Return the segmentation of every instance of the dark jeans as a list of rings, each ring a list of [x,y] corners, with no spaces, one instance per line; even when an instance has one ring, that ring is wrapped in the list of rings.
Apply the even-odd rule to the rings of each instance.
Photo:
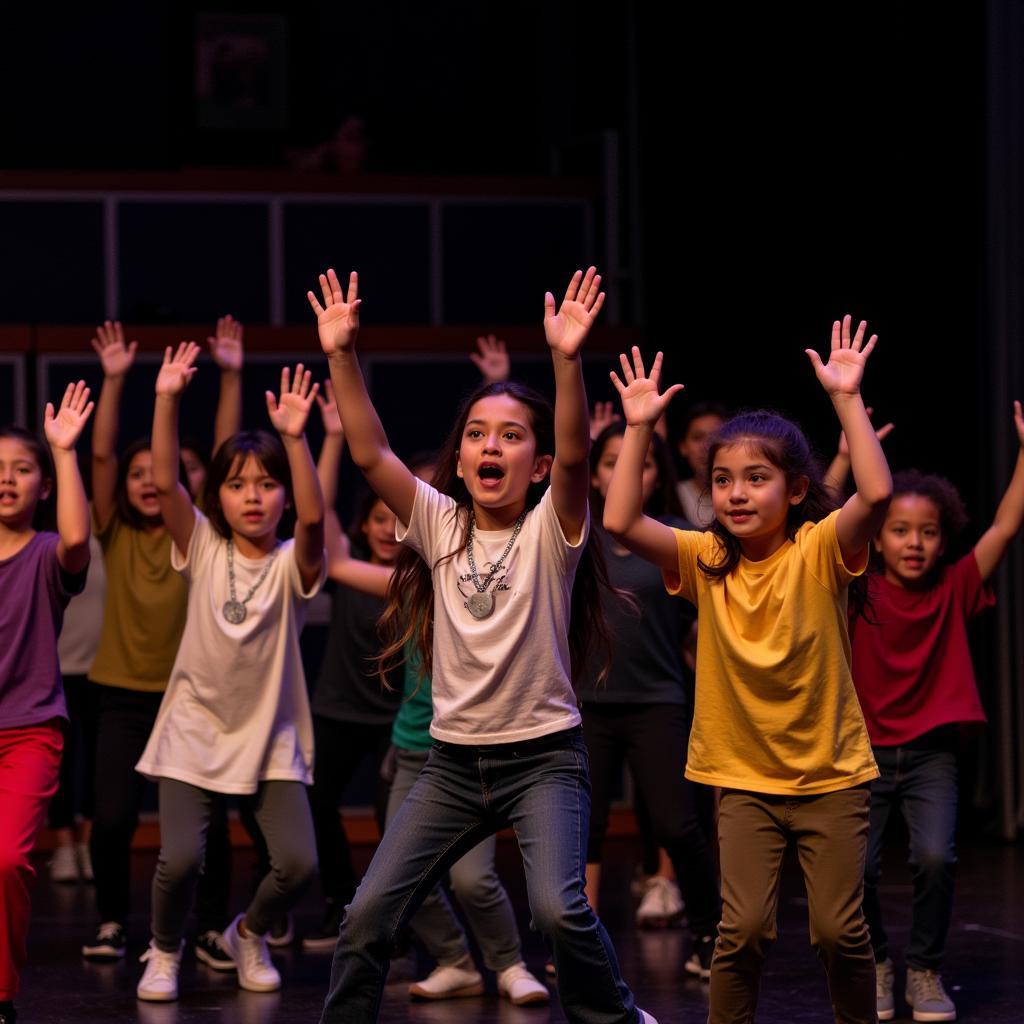
[[[447,870],[479,842],[507,824],[513,827],[522,853],[532,920],[552,951],[558,974],[558,992],[567,1020],[575,1024],[634,1024],[638,1016],[630,989],[622,981],[612,944],[585,897],[585,858],[590,806],[587,754],[579,728],[521,743],[482,747],[438,743],[384,836],[345,916],[333,962],[331,982],[322,1017],[324,1024],[364,1024],[377,1019],[394,939]]]
[[[717,876],[707,837],[698,813],[698,787],[684,777],[690,722],[688,711],[684,705],[660,704],[591,703],[583,704],[583,728],[590,759],[593,806],[588,845],[588,863],[599,863],[604,836],[607,828],[613,788],[621,772],[623,761],[628,763],[638,794],[642,796],[657,844],[665,849],[673,864],[684,901],[691,930],[700,937],[716,934],[720,911]]]
[[[908,827],[913,890],[911,934],[905,955],[907,965],[916,969],[941,970],[952,909],[956,865],[955,838],[958,792],[955,732],[937,730],[903,747],[874,747],[874,755],[882,775],[871,785],[870,829],[866,864],[864,905],[876,961],[881,962],[889,956],[888,940],[883,924],[878,888],[881,871],[882,840],[891,809],[899,806]]]
[[[76,811],[86,820],[92,820],[94,813],[94,794],[98,688],[85,677],[76,675],[64,677],[64,689],[69,717],[61,763],[59,788],[48,809],[48,823],[51,829],[69,828],[74,825]]]
[[[378,780],[374,802],[378,825],[383,834],[385,824],[388,784],[379,777],[379,769],[390,744],[391,724],[371,725],[339,721],[314,714],[313,719],[316,756],[313,785],[308,790],[313,820],[322,887],[326,898],[344,906],[352,900],[358,882],[347,837],[342,826],[338,805],[344,791],[365,758],[371,758]]]
[[[95,777],[95,814],[90,842],[98,914],[101,922],[112,921],[125,925],[131,909],[131,845],[148,782],[135,768],[151,732],[163,695],[97,684],[97,751]],[[199,903],[216,904],[229,887],[224,871],[230,871],[230,853],[225,832],[212,864],[205,864],[199,886]]]

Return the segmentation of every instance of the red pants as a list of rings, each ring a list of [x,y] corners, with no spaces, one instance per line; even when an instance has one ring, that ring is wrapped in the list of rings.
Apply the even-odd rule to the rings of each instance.
[[[57,719],[42,724],[16,728],[0,729],[0,872],[0,1001],[12,1000],[17,995],[19,976],[27,958],[26,943],[30,913],[29,889],[35,873],[29,862],[29,855],[44,821],[48,804],[57,789],[64,735]]]

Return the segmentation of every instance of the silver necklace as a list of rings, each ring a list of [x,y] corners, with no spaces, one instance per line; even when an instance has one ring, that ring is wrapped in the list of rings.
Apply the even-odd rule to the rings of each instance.
[[[229,539],[227,545],[227,556],[229,587],[229,600],[223,605],[222,613],[228,622],[236,625],[242,623],[247,616],[247,605],[257,589],[266,579],[277,553],[276,546],[267,559],[258,578],[242,601],[238,601],[236,595],[236,584],[234,568],[234,550],[233,539]]]
[[[469,529],[467,548],[467,555],[475,592],[467,598],[467,607],[474,618],[481,620],[488,617],[493,611],[495,604],[494,594],[487,589],[496,575],[500,571],[518,536],[526,516],[525,509],[515,523],[512,535],[504,551],[485,579],[481,582],[474,557],[474,539],[476,531],[475,513],[470,512]]]

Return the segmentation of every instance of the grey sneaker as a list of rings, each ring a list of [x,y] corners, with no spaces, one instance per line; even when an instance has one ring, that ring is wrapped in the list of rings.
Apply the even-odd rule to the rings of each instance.
[[[943,986],[940,973],[930,970],[919,970],[908,967],[905,994],[906,1003],[912,1008],[914,1021],[925,1022],[956,1021],[956,1008]]]
[[[884,961],[876,963],[876,992],[877,1016],[879,1021],[889,1021],[895,1018],[894,987],[895,978],[892,961],[887,957]]]

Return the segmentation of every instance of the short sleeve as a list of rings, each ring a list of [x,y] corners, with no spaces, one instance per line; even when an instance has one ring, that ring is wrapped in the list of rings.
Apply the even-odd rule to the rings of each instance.
[[[533,514],[538,516],[545,549],[557,558],[564,572],[574,571],[580,560],[586,545],[590,530],[590,508],[587,502],[583,526],[578,539],[575,543],[570,543],[565,535],[553,503],[551,488],[547,488]]]
[[[60,541],[59,533],[46,533],[42,535],[44,547],[40,556],[48,589],[61,607],[65,607],[71,599],[83,590],[87,579],[88,567],[75,574],[66,572],[60,565],[57,553]]]
[[[667,591],[674,596],[680,596],[697,605],[698,571],[697,562],[707,544],[706,538],[713,535],[691,530],[681,530],[673,527],[672,531],[676,540],[678,559],[678,567],[675,573],[662,569],[663,580]]]
[[[310,601],[323,587],[327,577],[327,560],[325,551],[318,577],[307,589],[303,585],[301,574],[295,555],[295,547],[294,540],[288,540],[279,555],[287,560],[287,577],[292,591],[299,599]]]
[[[396,523],[396,539],[412,548],[432,567],[439,558],[450,553],[446,550],[440,550],[445,532],[450,533],[456,521],[458,510],[457,503],[450,497],[441,493],[424,481],[417,478],[413,505],[409,524]]]
[[[171,567],[181,574],[185,580],[191,583],[199,576],[208,565],[217,545],[224,542],[205,515],[199,509],[194,507],[195,522],[187,551],[183,555],[175,544],[171,544]]]
[[[972,618],[996,603],[995,593],[990,581],[984,581],[981,576],[976,557],[972,549],[948,570],[948,578],[951,588],[955,594],[966,618]]]
[[[123,526],[116,510],[112,511],[106,523],[100,526],[96,517],[95,507],[91,506],[90,512],[93,532],[97,538],[104,554],[110,549],[117,535]]]
[[[797,534],[796,541],[801,557],[812,575],[827,590],[836,593],[846,587],[854,579],[863,574],[867,567],[869,550],[866,546],[856,564],[851,566],[844,561],[836,530],[836,526],[839,510],[835,510],[818,523],[806,525]]]

